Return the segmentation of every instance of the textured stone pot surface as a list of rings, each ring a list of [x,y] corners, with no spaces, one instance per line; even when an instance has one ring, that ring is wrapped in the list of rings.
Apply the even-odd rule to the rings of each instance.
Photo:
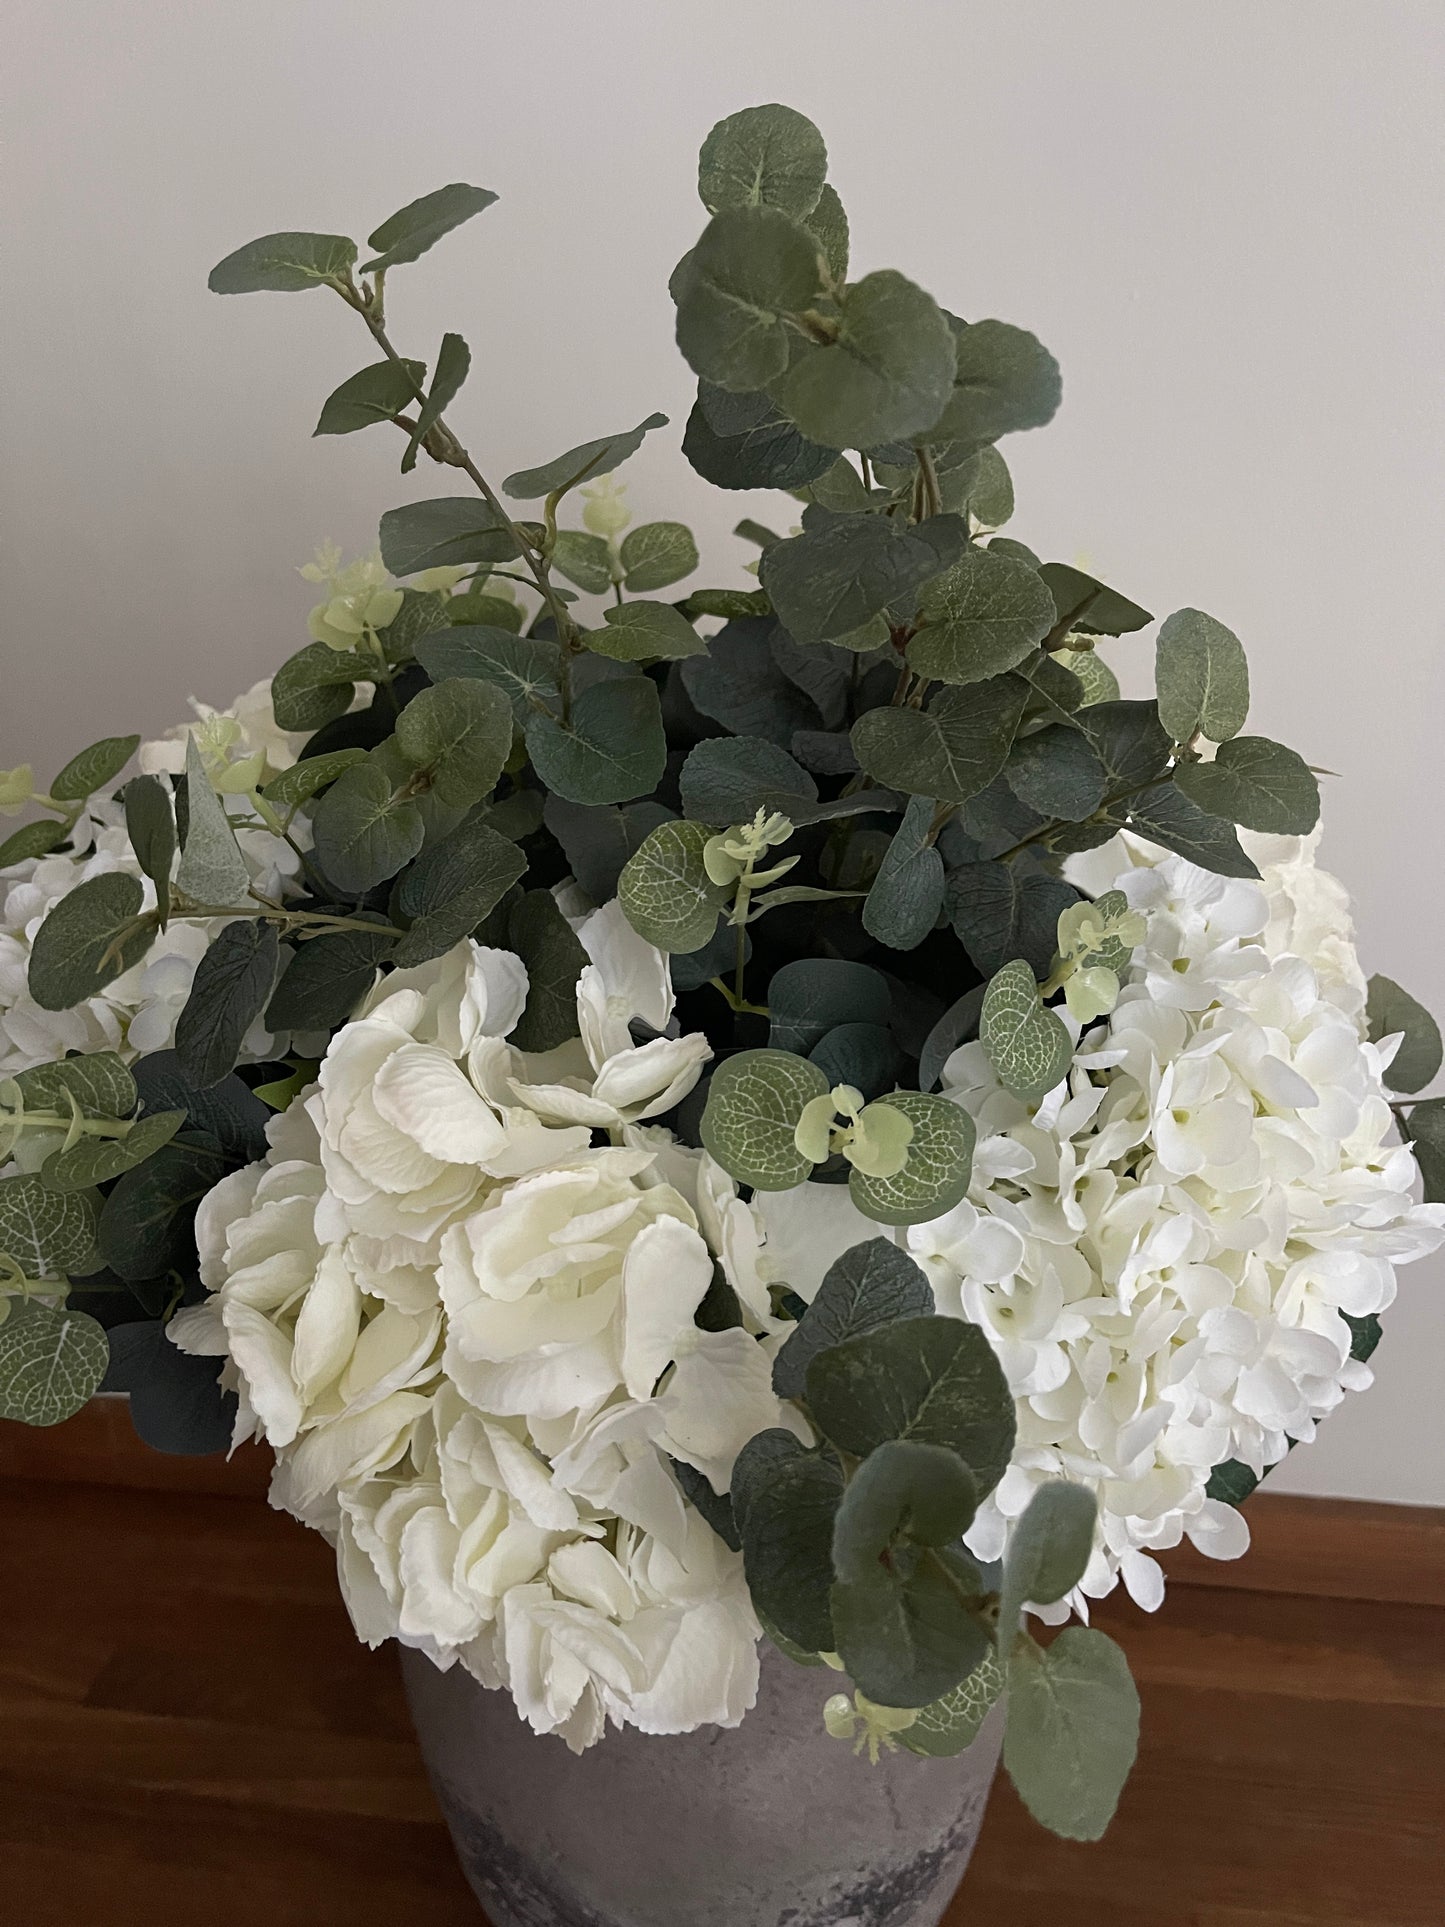
[[[537,1737],[518,1717],[508,1694],[481,1689],[459,1666],[444,1674],[416,1652],[402,1652],[408,1695],[430,1775],[465,1872],[494,1927],[936,1927],[962,1877],[979,1830],[1002,1739],[1001,1709],[995,1708],[976,1742],[958,1758],[932,1761],[899,1750],[873,1766],[822,1728],[822,1705],[840,1683],[832,1672],[796,1666],[765,1644],[759,1702],[740,1728],[663,1738],[615,1728],[580,1758],[554,1736]]]

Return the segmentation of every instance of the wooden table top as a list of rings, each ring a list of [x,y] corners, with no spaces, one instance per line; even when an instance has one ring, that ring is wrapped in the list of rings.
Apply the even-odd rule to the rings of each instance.
[[[0,1919],[35,1927],[351,1927],[480,1927],[480,1916],[455,1866],[410,1733],[393,1654],[365,1652],[350,1633],[325,1543],[251,1497],[29,1481],[0,1453]],[[1439,1514],[1262,1499],[1252,1513],[1260,1549],[1231,1585],[1227,1567],[1175,1585],[1157,1618],[1112,1601],[1098,1619],[1128,1647],[1144,1700],[1143,1754],[1113,1830],[1101,1846],[1066,1846],[1031,1825],[1004,1783],[995,1792],[974,1866],[949,1922],[1035,1927],[1440,1927],[1445,1915],[1445,1521]],[[1360,1548],[1366,1526],[1385,1551],[1373,1567]],[[1384,1599],[1319,1596],[1325,1591],[1392,1593]]]

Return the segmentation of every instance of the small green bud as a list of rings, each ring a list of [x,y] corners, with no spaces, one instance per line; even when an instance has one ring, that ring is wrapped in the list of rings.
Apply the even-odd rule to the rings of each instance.
[[[33,767],[27,763],[8,771],[0,771],[0,815],[11,816],[19,813],[30,801],[35,793]]]

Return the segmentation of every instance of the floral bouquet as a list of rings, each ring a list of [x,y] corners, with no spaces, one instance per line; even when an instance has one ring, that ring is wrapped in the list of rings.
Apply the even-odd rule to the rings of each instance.
[[[523,1721],[582,1750],[619,1724],[662,1735],[742,1722],[757,1694],[760,1640],[847,1675],[825,1721],[861,1748],[958,1753],[1007,1685],[1006,1765],[1034,1814],[1073,1838],[1102,1832],[1134,1755],[1139,1704],[1121,1651],[1086,1618],[1119,1579],[1146,1609],[1163,1598],[1157,1554],[1184,1539],[1219,1559],[1246,1549],[1241,1500],[1369,1371],[1396,1268],[1441,1244],[1445,1193],[1445,1098],[1404,1104],[1440,1067],[1439,1031],[1403,990],[1360,974],[1344,890],[1316,866],[1317,776],[1294,750],[1249,733],[1245,652],[1222,622],[1183,608],[1157,627],[1154,697],[1123,699],[1108,656],[1132,673],[1151,614],[1119,591],[998,532],[1014,509],[1000,438],[1046,424],[1061,399],[1056,362],[1020,327],[958,318],[893,269],[850,278],[847,222],[813,125],[777,105],[724,120],[701,150],[705,229],[672,278],[679,346],[699,379],[682,449],[713,486],[777,492],[781,526],[738,525],[757,553],[741,586],[686,588],[700,557],[682,522],[633,520],[615,476],[661,415],[491,483],[451,419],[470,353],[448,332],[429,366],[392,346],[390,281],[496,196],[458,183],[409,204],[369,237],[275,233],[219,263],[216,292],[323,290],[352,309],[376,352],[321,408],[318,435],[387,425],[463,490],[387,511],[375,559],[318,558],[310,640],[242,700],[143,746],[133,735],[91,745],[39,793],[27,767],[1,777],[5,805],[41,809],[0,848],[0,1415],[45,1426],[105,1387],[130,1391],[136,1428],[162,1450],[206,1451],[258,1437],[276,1454],[272,1501],[327,1536],[359,1637],[399,1641],[510,1694]]]

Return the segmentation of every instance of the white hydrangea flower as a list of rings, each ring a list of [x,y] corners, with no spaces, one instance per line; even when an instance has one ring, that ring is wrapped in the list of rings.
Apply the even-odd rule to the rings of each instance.
[[[1127,834],[1075,861],[1071,875],[1094,895],[1117,887],[1148,921],[1111,1018],[1086,1034],[1069,1077],[1032,1110],[999,1086],[980,1044],[965,1044],[945,1065],[942,1088],[972,1113],[980,1132],[969,1199],[942,1218],[894,1234],[928,1274],[941,1312],[974,1320],[990,1337],[1018,1403],[1018,1441],[1011,1466],[968,1537],[980,1557],[997,1558],[1038,1483],[1057,1476],[1088,1484],[1100,1502],[1100,1545],[1070,1606],[1082,1611],[1121,1580],[1141,1606],[1160,1604],[1164,1580],[1152,1554],[1188,1538],[1211,1557],[1237,1557],[1249,1544],[1244,1516],[1206,1495],[1212,1467],[1236,1459],[1260,1474],[1373,1374],[1351,1356],[1351,1318],[1384,1311],[1395,1297],[1395,1269],[1440,1247],[1445,1206],[1416,1203],[1414,1156],[1396,1142],[1381,1074],[1390,1050],[1365,1041],[1363,985],[1344,888],[1314,865],[1316,839],[1251,839],[1263,882],[1222,879]],[[759,1200],[767,1231],[761,1270],[811,1300],[829,1263],[853,1242],[879,1234],[840,1187],[811,1184]]]
[[[661,1733],[739,1722],[756,1697],[758,1633],[740,1562],[685,1500],[671,1461],[688,1464],[722,1494],[741,1446],[784,1415],[771,1386],[771,1312],[757,1270],[762,1228],[708,1156],[632,1119],[663,1109],[699,1074],[707,1045],[674,1037],[667,963],[609,906],[580,924],[590,961],[577,986],[580,1041],[539,1060],[505,1042],[526,1005],[527,972],[513,954],[468,942],[430,964],[386,977],[331,1042],[314,1089],[272,1124],[267,1159],[227,1178],[203,1201],[196,1227],[207,1301],[176,1316],[169,1331],[181,1349],[225,1360],[221,1379],[240,1397],[236,1437],[262,1436],[278,1453],[272,1499],[336,1543],[342,1587],[359,1635],[373,1644],[391,1636],[510,1691],[523,1718],[579,1749],[600,1738],[607,1720]],[[736,1290],[749,1327],[708,1333],[694,1319],[719,1266]],[[633,1020],[657,1035],[634,1042]]]
[[[54,906],[83,880],[117,870],[142,880],[145,908],[154,907],[154,889],[131,853],[120,804],[97,796],[74,826],[71,851],[23,861],[0,871],[0,1078],[75,1051],[115,1050],[128,1060],[169,1047],[197,965],[219,925],[173,921],[139,963],[95,997],[66,1012],[45,1011],[30,997],[27,980],[31,941]],[[269,681],[256,684],[229,712],[194,704],[199,719],[139,748],[138,761],[146,773],[182,771],[187,737],[194,730],[216,767],[247,764],[257,782],[293,764],[303,736],[278,730],[271,710]],[[237,838],[257,890],[275,899],[293,891],[301,860],[288,844],[264,830],[241,827]],[[243,1059],[259,1061],[285,1048],[286,1040],[272,1037],[258,1021],[244,1042]]]

